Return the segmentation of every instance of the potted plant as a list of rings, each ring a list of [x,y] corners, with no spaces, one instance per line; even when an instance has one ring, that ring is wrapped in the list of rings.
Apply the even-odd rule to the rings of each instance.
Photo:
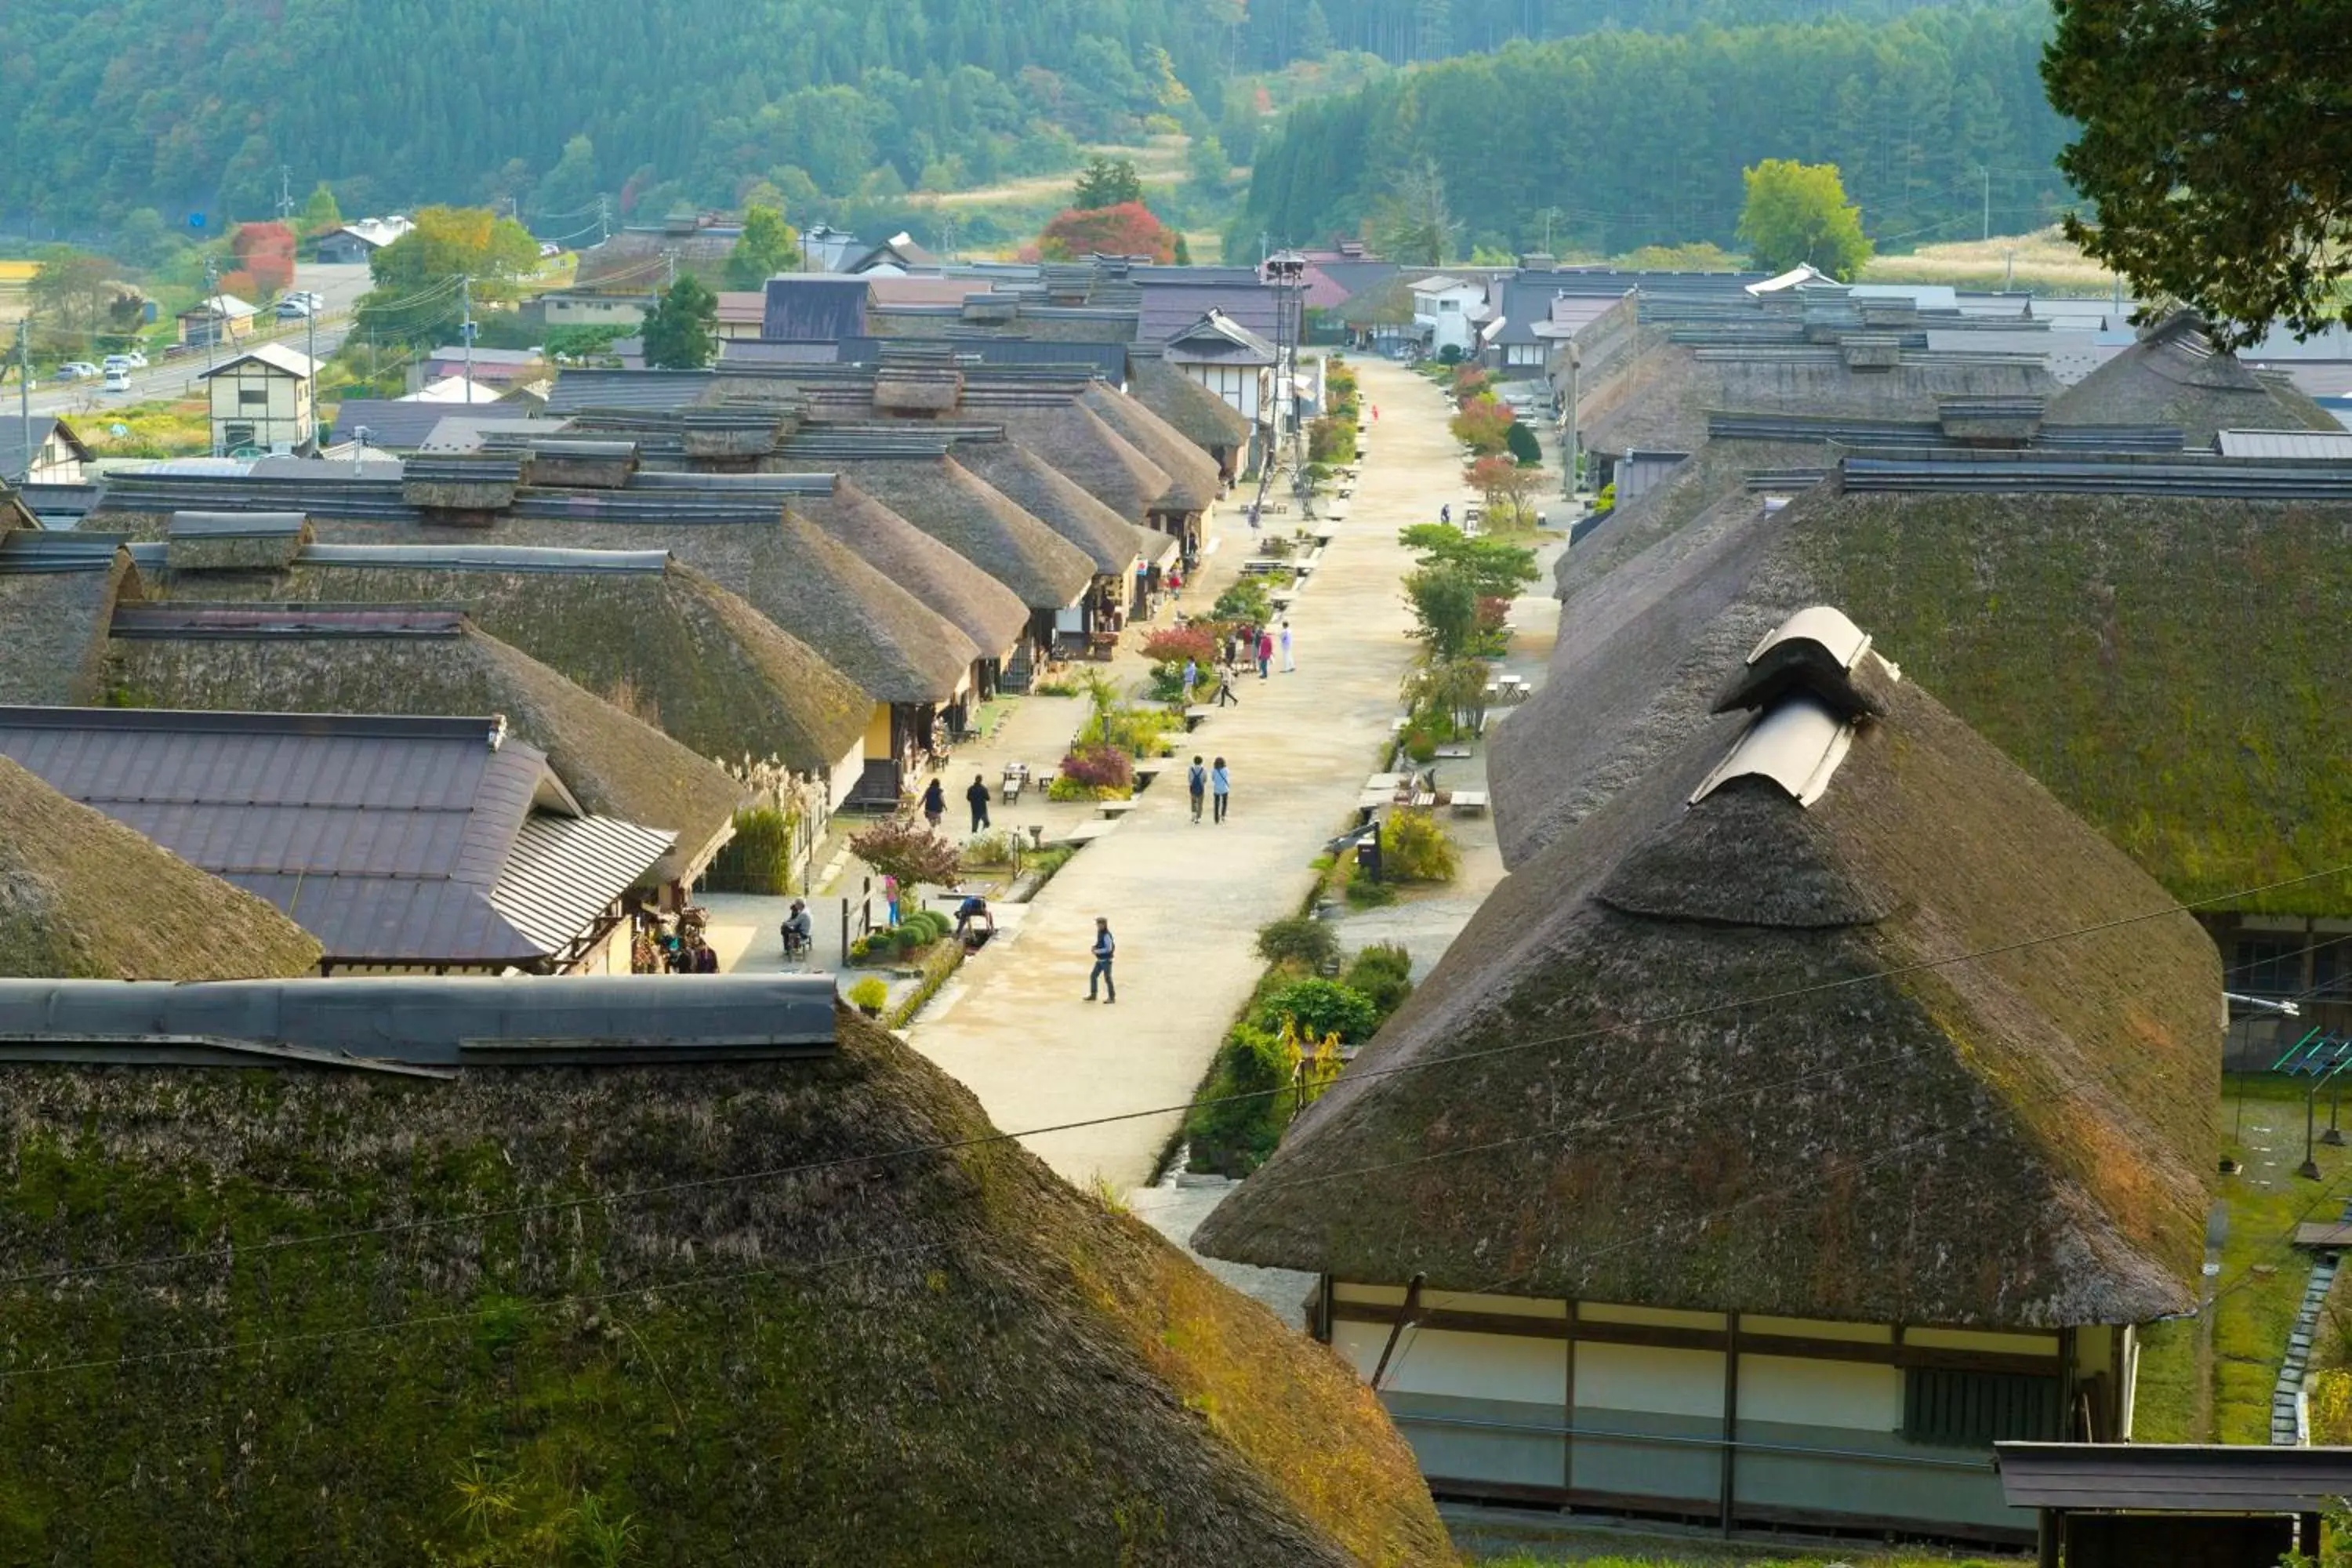
[[[856,983],[848,993],[850,1001],[865,1016],[870,1018],[878,1017],[887,999],[887,987],[879,977],[868,976]]]

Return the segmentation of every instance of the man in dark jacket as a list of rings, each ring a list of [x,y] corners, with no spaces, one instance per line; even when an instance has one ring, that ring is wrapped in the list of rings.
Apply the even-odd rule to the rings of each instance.
[[[987,830],[991,824],[989,806],[990,803],[990,793],[982,774],[976,773],[972,783],[966,792],[966,797],[971,808],[972,835],[976,836]]]
[[[1097,982],[1100,983],[1106,1002],[1115,1004],[1116,996],[1112,974],[1115,942],[1106,917],[1097,917],[1092,950],[1094,963],[1089,977],[1089,989],[1086,1000],[1097,1000]]]

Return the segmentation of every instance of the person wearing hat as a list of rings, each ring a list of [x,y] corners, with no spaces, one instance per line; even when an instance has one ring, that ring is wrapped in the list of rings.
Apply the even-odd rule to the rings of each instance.
[[[1116,995],[1112,972],[1116,945],[1106,917],[1097,917],[1092,951],[1094,962],[1089,977],[1089,989],[1086,1000],[1097,1000],[1097,984],[1099,981],[1107,1003],[1116,1004]]]

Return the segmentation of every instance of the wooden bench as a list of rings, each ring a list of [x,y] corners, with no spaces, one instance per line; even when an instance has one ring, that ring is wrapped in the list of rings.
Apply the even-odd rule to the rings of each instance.
[[[1469,790],[1454,790],[1450,796],[1451,810],[1457,816],[1484,815],[1488,808],[1488,792]]]
[[[1102,799],[1096,803],[1100,817],[1109,821],[1117,821],[1134,809],[1138,803],[1130,799]]]
[[[1182,714],[1188,731],[1194,729],[1213,715],[1214,710],[1213,706],[1195,704],[1185,708]]]
[[[1066,828],[1045,835],[1040,842],[1045,846],[1081,846],[1105,836],[1116,826],[1115,822],[1100,820],[1085,820],[1071,825]]]

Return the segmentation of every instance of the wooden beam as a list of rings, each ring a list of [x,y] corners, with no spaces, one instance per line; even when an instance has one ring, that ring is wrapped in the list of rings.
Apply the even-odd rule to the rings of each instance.
[[[1722,1422],[1724,1441],[1720,1452],[1720,1529],[1727,1538],[1733,1532],[1736,1510],[1737,1435],[1739,1345],[1739,1313],[1729,1313],[1726,1331],[1725,1372]]]

